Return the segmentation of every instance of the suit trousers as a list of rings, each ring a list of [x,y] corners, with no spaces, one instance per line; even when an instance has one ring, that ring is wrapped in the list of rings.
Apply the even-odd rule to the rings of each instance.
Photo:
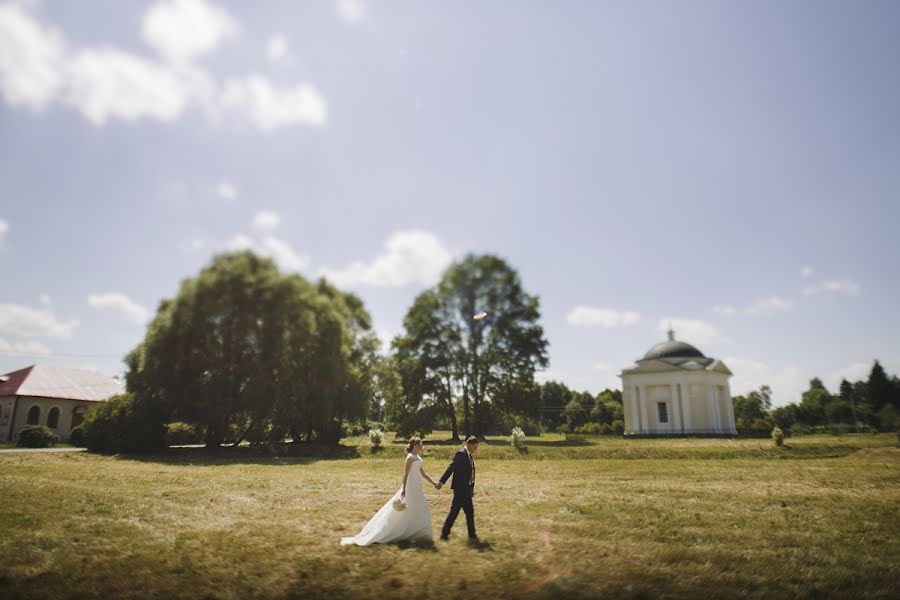
[[[472,538],[476,537],[474,511],[472,499],[472,495],[467,490],[460,493],[454,491],[452,504],[442,529],[442,536],[448,536],[453,525],[461,509],[465,513],[468,532],[468,536]]]

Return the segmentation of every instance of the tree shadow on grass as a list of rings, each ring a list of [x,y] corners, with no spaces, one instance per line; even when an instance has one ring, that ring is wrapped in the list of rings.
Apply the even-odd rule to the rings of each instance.
[[[211,465],[244,464],[279,465],[302,464],[324,460],[347,460],[361,457],[359,448],[355,446],[310,444],[304,443],[285,443],[254,446],[222,447],[215,449],[203,447],[171,447],[164,451],[155,453],[125,454],[116,455],[120,460],[177,465]]]

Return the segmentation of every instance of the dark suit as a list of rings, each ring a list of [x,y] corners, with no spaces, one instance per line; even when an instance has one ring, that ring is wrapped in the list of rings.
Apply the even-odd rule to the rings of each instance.
[[[442,486],[452,475],[453,479],[451,487],[454,493],[453,500],[451,507],[442,529],[442,537],[448,536],[459,511],[463,510],[466,516],[468,534],[470,538],[476,538],[473,502],[475,469],[474,460],[464,447],[456,453],[452,462],[440,480]]]

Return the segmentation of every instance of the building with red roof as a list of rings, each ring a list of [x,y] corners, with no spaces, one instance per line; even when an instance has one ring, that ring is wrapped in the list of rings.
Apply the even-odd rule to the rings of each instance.
[[[0,376],[0,440],[9,441],[15,440],[23,427],[27,425],[45,425],[59,435],[61,441],[66,441],[72,429],[81,424],[84,414],[88,408],[116,394],[124,392],[124,388],[118,380],[90,370],[67,368],[44,365],[34,365]]]

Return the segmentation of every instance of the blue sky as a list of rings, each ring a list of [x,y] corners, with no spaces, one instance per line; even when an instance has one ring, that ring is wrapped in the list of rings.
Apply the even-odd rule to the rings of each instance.
[[[248,3],[181,0],[134,2],[0,1],[0,371],[5,372],[36,362],[121,373],[121,357],[138,342],[157,304],[223,249],[250,247],[311,278],[323,274],[362,295],[382,336],[396,334],[412,298],[464,252],[497,252],[519,270],[527,290],[540,296],[552,366],[542,376],[594,391],[619,385],[617,374],[663,337],[669,321],[679,337],[731,366],[733,394],[769,382],[777,405],[798,400],[809,379],[865,378],[873,358],[900,373],[898,256],[900,215],[900,5],[894,2],[372,2],[364,0]]]

